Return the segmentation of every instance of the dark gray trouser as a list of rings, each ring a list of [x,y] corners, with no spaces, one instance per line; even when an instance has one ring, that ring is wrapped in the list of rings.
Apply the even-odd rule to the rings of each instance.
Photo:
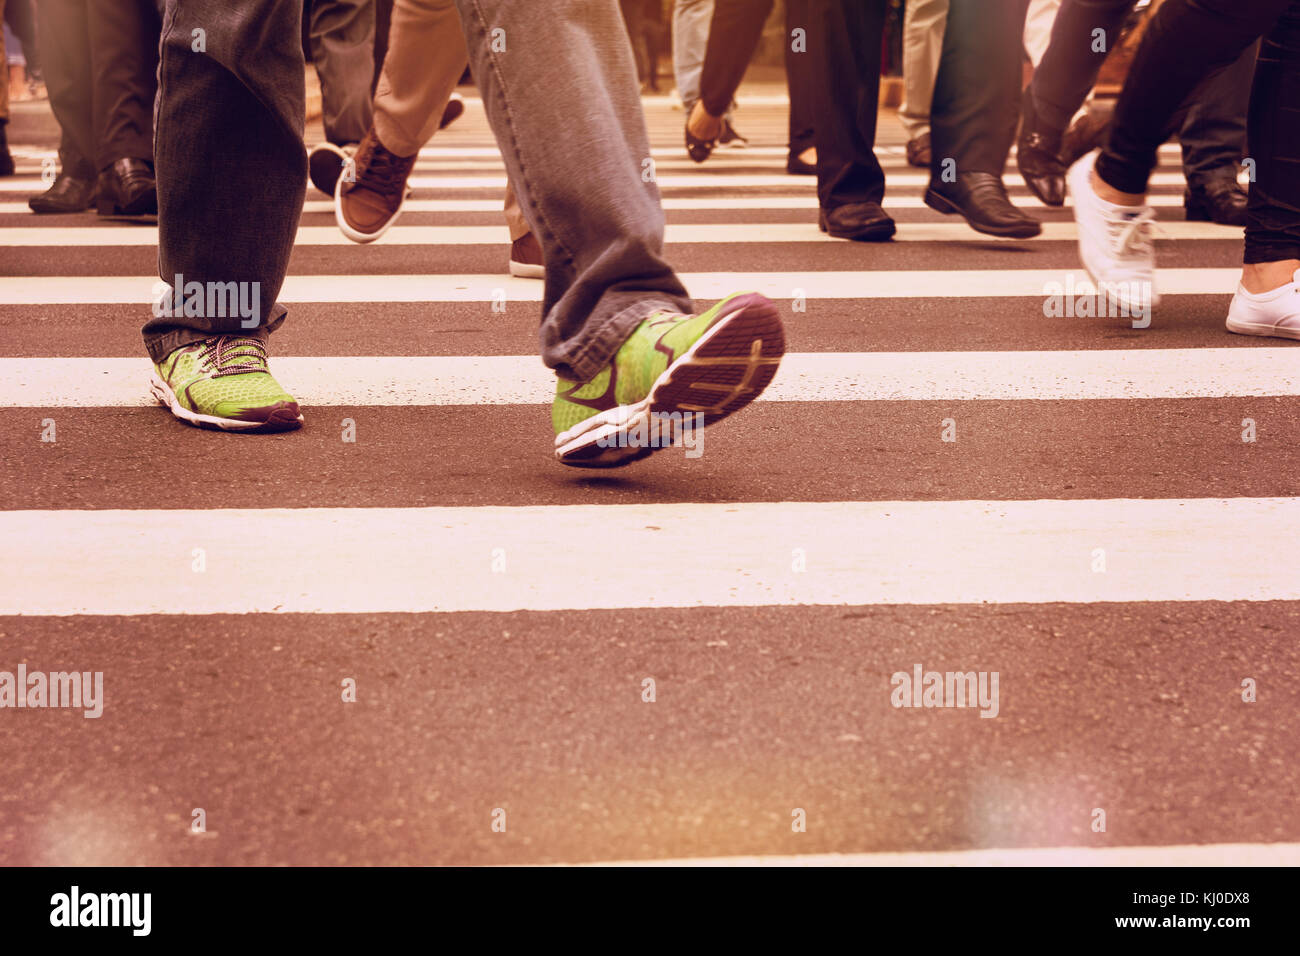
[[[309,35],[312,60],[321,83],[322,117],[326,140],[337,145],[359,142],[370,126],[372,114],[372,89],[375,70],[374,56],[375,0],[312,0]]]
[[[634,59],[616,0],[457,0],[475,77],[522,212],[543,247],[546,272],[540,343],[543,362],[567,378],[583,382],[595,376],[650,311],[661,308],[690,312],[693,303],[663,255],[664,220],[637,83]]]
[[[303,141],[305,99],[300,0],[167,0],[163,19],[155,139],[155,168],[159,208],[159,273],[165,283],[179,273],[187,283],[259,282],[258,325],[246,329],[239,315],[153,317],[143,328],[146,347],[156,362],[178,347],[221,332],[264,337],[283,321],[285,310],[276,302],[289,261],[304,200],[307,167]]]
[[[544,248],[546,271],[541,347],[545,364],[578,381],[594,377],[648,313],[661,307],[690,312],[692,303],[662,253],[664,225],[632,58],[615,0],[458,0],[475,74],[524,215]],[[304,95],[298,0],[168,0],[163,29],[160,100],[155,148],[159,197],[160,274],[166,282],[179,272],[187,282],[260,281],[262,323],[251,333],[237,317],[155,317],[144,328],[145,343],[155,360],[184,344],[221,333],[266,335],[284,319],[284,309],[276,304],[298,223],[307,177],[302,142]],[[192,29],[206,30],[206,53],[192,52]]]

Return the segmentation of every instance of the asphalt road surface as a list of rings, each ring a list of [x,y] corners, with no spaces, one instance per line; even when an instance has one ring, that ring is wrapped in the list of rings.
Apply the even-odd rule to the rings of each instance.
[[[701,302],[741,289],[763,290],[782,305],[790,353],[765,399],[707,433],[700,458],[671,450],[614,474],[570,471],[552,462],[548,374],[535,357],[541,283],[506,277],[508,242],[499,208],[503,171],[478,101],[422,154],[410,207],[388,239],[360,248],[339,235],[325,197],[310,190],[284,296],[291,316],[272,342],[272,370],[304,404],[303,431],[259,438],[192,430],[150,402],[139,334],[157,267],[154,226],[26,212],[49,144],[15,144],[20,176],[0,182],[0,670],[103,672],[102,716],[54,708],[0,709],[0,864],[488,864],[770,858],[848,862],[1300,862],[1300,347],[1227,334],[1222,325],[1240,257],[1239,230],[1183,222],[1178,151],[1166,147],[1156,181],[1163,302],[1146,330],[1125,319],[1045,316],[1049,284],[1080,281],[1069,210],[1044,210],[1009,171],[1012,194],[1051,225],[1036,241],[993,241],[920,206],[924,174],[905,165],[896,120],[883,117],[879,143],[898,240],[881,246],[830,240],[817,231],[814,182],[784,174],[784,107],[765,91],[745,97],[736,123],[753,141],[695,168],[681,149],[681,116],[663,97],[646,101],[668,220],[668,255]],[[997,694],[978,707],[901,707],[896,676],[928,672],[997,675]]]

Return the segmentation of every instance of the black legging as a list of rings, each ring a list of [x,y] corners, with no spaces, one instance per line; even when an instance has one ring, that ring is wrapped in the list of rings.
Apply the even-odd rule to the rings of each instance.
[[[761,38],[763,26],[773,7],[775,0],[715,0],[700,83],[700,101],[710,116],[723,116],[728,110]],[[810,53],[793,51],[790,33],[795,28],[808,29],[808,0],[787,0],[785,58],[790,105],[789,122],[789,150],[796,155],[814,144]]]
[[[1248,118],[1249,156],[1255,160],[1255,177],[1250,188],[1244,259],[1245,264],[1300,258],[1300,0],[1168,0],[1156,14],[1142,42],[1116,106],[1108,141],[1095,167],[1099,177],[1120,192],[1144,194],[1169,118],[1204,75],[1235,60],[1246,47],[1262,36],[1253,84]]]
[[[1058,141],[1091,89],[1107,55],[1119,40],[1121,28],[1137,0],[1063,0],[1052,27],[1050,44],[1034,72],[1030,88],[1038,132]],[[1215,178],[1233,174],[1244,153],[1246,140],[1245,115],[1256,50],[1249,44],[1232,64],[1205,77],[1164,130],[1164,140],[1177,133],[1182,145],[1185,175],[1192,187],[1202,187]],[[1094,43],[1095,30],[1103,31],[1104,44]]]

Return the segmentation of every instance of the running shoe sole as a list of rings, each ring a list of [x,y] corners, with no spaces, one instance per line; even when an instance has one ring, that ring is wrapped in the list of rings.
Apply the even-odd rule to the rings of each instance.
[[[297,407],[284,406],[273,408],[267,420],[259,422],[225,418],[193,412],[180,404],[173,390],[156,373],[151,373],[150,386],[152,394],[159,403],[169,408],[175,417],[197,427],[229,431],[248,432],[259,431],[268,432],[294,430],[302,425],[303,417]]]
[[[575,467],[616,468],[647,457],[661,447],[629,447],[625,435],[632,430],[648,435],[654,415],[703,413],[706,428],[748,405],[769,385],[776,372],[785,348],[784,332],[777,305],[759,294],[737,296],[730,304],[732,310],[718,320],[657,378],[644,401],[623,405],[591,417],[555,437],[555,457],[560,463]]]

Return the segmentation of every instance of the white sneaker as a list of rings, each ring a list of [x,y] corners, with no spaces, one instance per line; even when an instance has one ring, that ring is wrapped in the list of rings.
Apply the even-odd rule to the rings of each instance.
[[[1079,250],[1084,267],[1098,288],[1098,294],[1109,294],[1119,305],[1128,307],[1137,315],[1160,303],[1154,280],[1154,253],[1152,235],[1154,211],[1150,206],[1136,207],[1118,205],[1102,199],[1091,186],[1090,179],[1099,150],[1080,158],[1067,172],[1067,181],[1073,200],[1073,211],[1077,226]]]
[[[1231,302],[1225,326],[1230,332],[1249,335],[1270,336],[1300,340],[1300,269],[1294,273],[1292,282],[1261,294],[1252,294],[1239,284]]]

